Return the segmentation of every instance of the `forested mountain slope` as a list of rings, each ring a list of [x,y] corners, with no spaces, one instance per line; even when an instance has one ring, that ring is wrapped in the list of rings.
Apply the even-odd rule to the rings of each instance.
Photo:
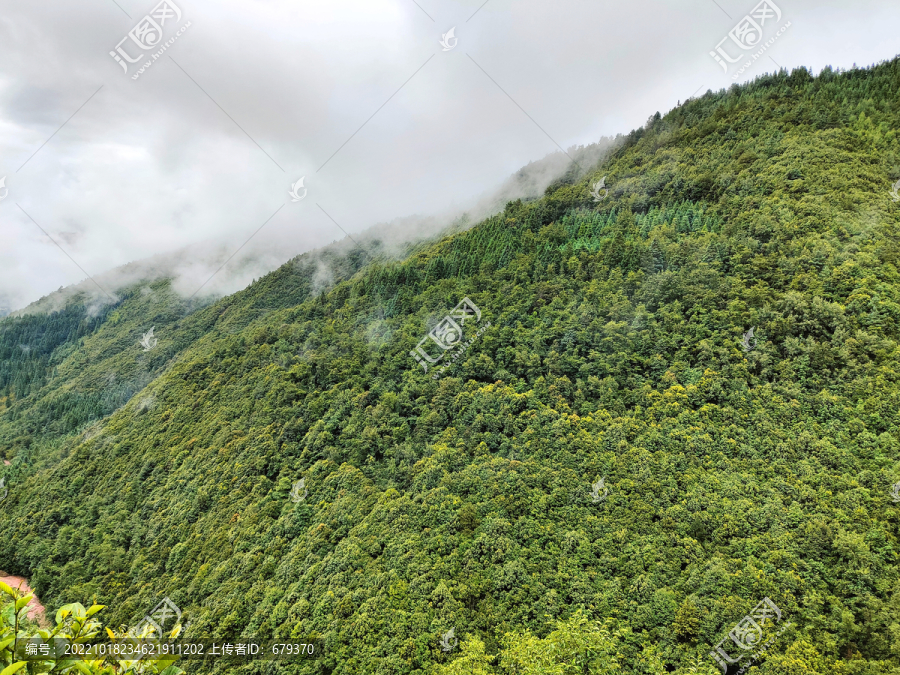
[[[117,410],[169,367],[178,356],[201,336],[219,332],[234,333],[273,309],[296,305],[321,288],[323,274],[333,281],[348,277],[379,253],[377,245],[365,253],[340,251],[345,245],[301,256],[243,291],[212,305],[196,299],[186,300],[172,291],[169,278],[133,284],[117,290],[115,302],[99,303],[97,297],[79,293],[59,311],[30,313],[0,321],[0,459],[17,459],[12,468],[17,474],[33,470],[34,463],[47,459],[47,450],[93,422]],[[153,329],[154,349],[142,349],[141,340]]]
[[[467,230],[475,216],[498,213],[510,197],[532,200],[540,196],[550,182],[567,171],[571,156],[581,167],[592,166],[610,153],[623,136],[571,148],[567,155],[557,151],[520,169],[504,183],[473,201],[469,211],[453,211],[434,216],[411,216],[377,224],[354,237],[299,256],[266,278],[266,282],[241,292],[198,316],[190,316],[210,303],[209,296],[181,297],[171,289],[186,275],[203,278],[204,265],[230,278],[225,285],[237,283],[252,270],[263,268],[268,258],[252,255],[234,262],[223,273],[215,253],[198,246],[130,263],[41,298],[0,323],[0,459],[18,457],[17,474],[64,437],[115,411],[166,369],[198,336],[219,330],[233,332],[272,309],[290,307],[353,275],[363,264],[401,259],[445,233]],[[133,359],[135,347],[151,329],[159,349],[141,359]],[[27,452],[36,439],[44,451],[37,454]]]
[[[75,354],[87,363],[103,358],[122,340],[114,359],[152,377],[123,407],[79,436],[58,436],[51,452],[5,436],[1,450],[13,458],[10,495],[0,505],[0,568],[28,576],[46,605],[95,599],[111,606],[119,623],[134,621],[166,594],[184,609],[194,635],[322,636],[324,656],[280,669],[300,673],[526,672],[501,648],[554,630],[579,609],[592,620],[611,620],[618,667],[543,672],[688,672],[696,657],[715,670],[710,651],[766,597],[790,624],[756,665],[761,673],[900,673],[900,505],[890,495],[900,476],[900,206],[889,193],[900,174],[900,60],[861,71],[780,74],[686,103],[637,131],[587,178],[558,180],[539,201],[510,203],[503,213],[393,263],[372,262],[322,294],[290,286],[291,266],[189,317],[191,338],[157,373],[140,360],[165,357],[140,352],[137,331],[157,317],[128,314],[120,328],[108,320]],[[466,297],[480,316],[455,312],[468,340],[463,354],[424,371],[410,353],[440,323]],[[37,402],[17,412],[17,419],[58,420]],[[451,627],[465,643],[446,653],[440,639]],[[604,175],[610,192],[597,202],[590,189]]]

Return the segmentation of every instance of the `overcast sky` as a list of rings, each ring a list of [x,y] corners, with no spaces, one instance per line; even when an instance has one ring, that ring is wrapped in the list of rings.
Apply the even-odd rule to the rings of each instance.
[[[694,94],[730,86],[736,65],[726,74],[710,53],[746,15],[756,16],[766,41],[791,22],[765,54],[738,81],[783,67],[863,66],[894,57],[900,50],[900,4],[893,0],[774,0],[782,16],[749,0],[613,1],[479,0],[174,0],[178,11],[155,0],[1,0],[0,5],[0,178],[7,176],[0,200],[0,307],[18,308],[58,288],[92,276],[128,262],[207,241],[236,249],[266,223],[235,261],[263,247],[281,260],[345,236],[323,209],[351,234],[395,217],[462,207],[524,165],[555,151],[640,127],[656,110],[663,113]],[[137,69],[162,47],[142,48],[128,32],[151,44],[158,36],[144,16],[155,16],[165,42],[177,38],[136,80]],[[290,187],[305,175],[305,199],[292,202]],[[137,62],[124,69],[110,54],[118,47]],[[720,48],[735,59],[742,51],[730,38]]]

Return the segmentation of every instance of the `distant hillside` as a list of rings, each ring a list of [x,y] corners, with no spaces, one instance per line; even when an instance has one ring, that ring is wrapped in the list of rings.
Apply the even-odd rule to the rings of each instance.
[[[500,213],[409,249],[401,260],[365,248],[298,258],[241,291],[205,307],[188,306],[162,281],[124,293],[118,304],[86,315],[84,308],[0,322],[3,362],[0,449],[10,494],[0,505],[0,569],[27,577],[51,611],[64,602],[103,602],[114,623],[134,622],[166,595],[179,605],[195,636],[319,637],[324,653],[314,661],[270,664],[265,672],[347,675],[359,673],[720,673],[710,653],[719,644],[738,671],[764,639],[773,642],[755,661],[759,674],[900,674],[900,506],[890,494],[900,475],[900,210],[889,190],[900,175],[900,59],[867,70],[781,73],[692,100],[619,140],[611,154],[586,175],[576,167],[549,183],[542,198],[510,201]],[[612,651],[601,656],[575,644],[581,617],[607,623]],[[146,351],[138,343],[151,326],[159,343]],[[263,672],[221,667],[207,672]]]
[[[0,459],[13,457],[30,448],[36,436],[44,444],[52,444],[121,407],[155,378],[191,343],[215,324],[220,308],[189,319],[192,313],[210,304],[222,288],[245,285],[251,274],[271,263],[271,257],[260,253],[233,261],[210,281],[209,277],[230,255],[228,248],[199,245],[125,265],[55,292],[13,313],[10,320],[0,323]],[[353,275],[363,264],[401,259],[446,231],[459,232],[473,226],[473,218],[499,212],[512,199],[536,200],[552,182],[566,175],[581,174],[611,151],[618,140],[603,139],[598,143],[552,154],[521,169],[498,188],[479,198],[467,213],[449,212],[429,217],[413,216],[379,224],[358,235],[300,256],[280,270],[276,287],[270,287],[263,300],[254,292],[252,305],[262,304],[270,308],[291,306]],[[132,359],[143,335],[152,328],[162,341],[152,358]],[[195,297],[188,295],[206,282],[204,292]]]
[[[69,307],[79,307],[95,314],[102,307],[120,300],[118,295],[166,279],[179,296],[188,297],[200,290],[199,299],[213,300],[246,287],[251,281],[280,267],[291,254],[291,248],[280,242],[276,250],[269,249],[264,245],[254,248],[255,241],[237,258],[230,260],[237,245],[207,241],[123,265],[49,294],[23,308],[13,310],[0,295],[0,318],[9,315],[16,317],[57,312]],[[530,201],[541,197],[548,186],[565,175],[583,175],[604,159],[621,140],[620,135],[617,139],[604,138],[594,144],[569,148],[565,153],[557,151],[520,169],[497,188],[487,191],[464,208],[452,209],[426,216],[416,215],[397,218],[389,222],[379,223],[352,237],[352,242],[385,260],[405,257],[413,245],[431,241],[449,231],[460,231],[491,215],[501,212],[509,201],[519,200]],[[320,249],[332,253],[346,251],[348,242],[344,241]],[[324,268],[318,281],[336,282]],[[316,248],[307,259],[317,258],[321,255]]]

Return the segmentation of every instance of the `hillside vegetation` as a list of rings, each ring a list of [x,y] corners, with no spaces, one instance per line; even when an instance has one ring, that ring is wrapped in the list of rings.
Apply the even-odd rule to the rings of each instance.
[[[390,263],[356,250],[331,288],[318,293],[308,255],[211,306],[191,311],[161,283],[88,319],[77,306],[59,314],[2,321],[0,448],[11,493],[0,505],[0,569],[27,576],[47,607],[97,601],[114,624],[132,622],[167,595],[189,618],[188,636],[318,637],[326,650],[319,660],[279,666],[280,672],[317,674],[608,673],[720,673],[709,652],[766,597],[790,624],[755,665],[759,674],[900,674],[900,506],[890,495],[900,476],[900,208],[888,191],[900,175],[900,60],[866,70],[782,73],[692,100],[629,135],[609,158],[581,179],[575,168],[537,200],[512,202],[498,215]],[[466,297],[482,314],[465,322],[467,351],[425,372],[409,352]],[[153,325],[160,345],[145,353],[137,341]],[[610,193],[597,203],[590,188],[604,176]],[[441,640],[452,627],[461,642],[446,652]]]

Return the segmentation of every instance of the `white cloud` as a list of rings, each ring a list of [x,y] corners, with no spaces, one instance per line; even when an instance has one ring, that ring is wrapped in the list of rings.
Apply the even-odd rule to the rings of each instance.
[[[17,208],[19,204],[92,275],[128,262],[205,242],[217,242],[232,252],[283,204],[283,208],[241,254],[261,255],[271,265],[344,235],[315,205],[320,203],[351,235],[377,222],[412,213],[435,213],[467,204],[529,161],[557,150],[548,135],[565,148],[628,131],[700,90],[731,85],[707,53],[755,3],[732,0],[673,2],[643,0],[615,5],[590,1],[491,0],[469,20],[482,1],[410,0],[266,1],[176,0],[192,26],[138,81],[131,81],[108,54],[155,2],[117,0],[131,20],[110,0],[62,5],[53,0],[8,4],[0,20],[0,176],[8,175],[9,197],[0,204],[0,305],[20,306],[85,275]],[[849,3],[783,0],[779,4],[792,27],[769,53],[785,68],[864,65],[896,56],[900,5],[883,0]],[[286,192],[301,175],[307,175],[308,199],[292,204]],[[437,41],[454,25],[459,47],[443,53]],[[746,74],[745,79],[775,68],[766,58]],[[102,89],[47,143],[47,139],[102,85]],[[347,143],[348,139],[381,105],[385,106]],[[318,172],[319,167],[346,141],[346,145]]]

